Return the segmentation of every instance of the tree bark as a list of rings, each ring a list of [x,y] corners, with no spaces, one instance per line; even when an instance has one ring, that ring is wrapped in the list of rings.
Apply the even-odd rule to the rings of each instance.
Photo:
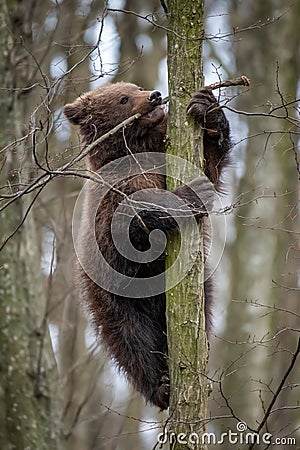
[[[2,211],[0,246],[10,237],[0,254],[0,346],[1,350],[0,361],[0,397],[1,401],[0,416],[0,449],[28,449],[55,450],[60,448],[58,434],[58,418],[55,413],[57,381],[55,360],[52,351],[47,324],[47,305],[40,265],[40,254],[37,239],[36,225],[32,211],[26,216],[34,198],[29,196],[25,200],[19,199]],[[10,20],[16,11],[17,5],[11,5],[8,12],[7,2],[2,0],[0,8],[0,48],[2,57],[0,63],[0,84],[2,89],[0,98],[1,120],[0,124],[1,168],[0,176],[2,193],[16,192],[20,183],[27,183],[30,175],[30,166],[26,157],[28,150],[24,142],[5,147],[12,141],[21,137],[21,129],[24,122],[24,100],[16,86],[16,80],[22,80],[22,69],[26,70],[26,64],[18,68],[19,50],[14,38],[22,35],[17,20]],[[26,217],[23,227],[19,226]],[[26,59],[26,51],[21,55]]]
[[[195,250],[195,263],[185,279],[167,292],[167,314],[170,380],[171,387],[169,435],[172,449],[181,449],[185,448],[202,449],[206,447],[201,444],[201,435],[205,430],[205,420],[207,412],[207,402],[210,386],[205,375],[208,355],[207,337],[205,330],[203,275],[203,258],[202,241]],[[169,136],[168,154],[179,156],[195,166],[201,167],[202,143],[201,130],[186,116],[186,108],[191,95],[203,85],[202,60],[202,43],[204,32],[204,2],[200,0],[193,2],[183,2],[179,0],[169,0],[168,5],[169,12],[168,57],[169,87],[170,100],[168,136]],[[178,254],[181,244],[183,247],[183,261],[191,257],[185,250],[189,246],[185,244],[191,239],[189,224],[181,231],[181,235],[174,236],[168,245],[167,269],[173,264]],[[176,184],[171,168],[168,174],[168,189],[173,190]],[[179,174],[187,180],[193,176],[189,171],[188,163],[184,174]],[[194,444],[189,440],[192,435],[194,442],[200,441]],[[170,282],[167,278],[167,289]]]

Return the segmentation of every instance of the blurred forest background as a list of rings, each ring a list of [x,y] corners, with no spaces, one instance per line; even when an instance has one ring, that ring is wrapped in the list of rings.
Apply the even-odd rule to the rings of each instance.
[[[70,166],[74,175],[63,173],[61,168],[79,154],[80,142],[77,130],[71,128],[62,114],[62,106],[84,92],[109,81],[131,81],[149,89],[158,89],[167,96],[166,39],[167,17],[158,0],[44,0],[2,0],[0,6],[0,111],[1,224],[0,285],[0,449],[139,450],[152,449],[168,415],[148,406],[115,370],[95,341],[84,311],[79,304],[72,275],[74,256],[72,237],[72,212],[84,180],[74,174],[83,162]],[[216,273],[215,329],[211,341],[209,371],[213,389],[209,402],[207,428],[218,436],[229,429],[236,431],[237,421],[244,421],[249,429],[269,431],[276,438],[296,437],[298,445],[277,444],[276,448],[300,448],[300,368],[297,348],[300,328],[299,275],[299,223],[298,219],[300,56],[300,1],[206,0],[206,35],[204,50],[206,84],[244,74],[252,80],[250,88],[222,89],[220,100],[231,122],[234,145],[232,157],[233,164],[226,177],[228,191],[223,203],[228,206],[226,247]],[[226,442],[212,448],[228,448]],[[216,238],[214,247],[222,244]]]

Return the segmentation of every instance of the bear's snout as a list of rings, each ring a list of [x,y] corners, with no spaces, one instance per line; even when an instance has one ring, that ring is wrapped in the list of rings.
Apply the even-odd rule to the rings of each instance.
[[[160,91],[159,91],[156,90],[151,92],[148,98],[148,102],[152,105],[155,106],[160,105],[162,102],[162,95]]]

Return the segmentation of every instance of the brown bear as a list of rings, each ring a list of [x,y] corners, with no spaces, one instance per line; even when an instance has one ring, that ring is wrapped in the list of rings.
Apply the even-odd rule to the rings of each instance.
[[[64,107],[64,113],[71,123],[80,127],[80,133],[86,145],[90,144],[136,112],[142,116],[108,137],[89,152],[87,159],[87,170],[93,181],[88,181],[82,215],[82,224],[79,232],[80,252],[77,278],[81,297],[88,307],[95,326],[108,353],[125,373],[137,390],[143,394],[147,401],[163,410],[169,405],[169,390],[167,336],[165,309],[166,305],[164,280],[165,264],[165,241],[170,234],[178,231],[180,220],[203,220],[211,206],[213,194],[211,184],[219,191],[221,174],[228,161],[230,148],[229,124],[210,88],[203,88],[191,98],[187,111],[204,129],[204,144],[205,176],[200,176],[169,193],[166,189],[166,177],[164,172],[150,169],[157,166],[154,155],[165,155],[166,149],[167,110],[162,107],[162,97],[159,91],[147,91],[133,84],[121,82],[102,86],[77,98],[75,102]],[[208,280],[205,284],[205,307],[207,326],[210,327],[211,285]],[[141,192],[145,193],[143,199],[131,197]],[[181,211],[177,218],[173,211]],[[145,168],[138,170],[146,160]]]

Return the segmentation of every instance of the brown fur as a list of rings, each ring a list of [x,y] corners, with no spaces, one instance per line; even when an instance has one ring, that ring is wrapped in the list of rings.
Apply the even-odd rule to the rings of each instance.
[[[147,283],[148,295],[142,298],[131,298],[127,295],[114,294],[98,285],[87,275],[83,269],[79,268],[78,272],[80,295],[88,306],[95,325],[108,352],[138,390],[153,404],[162,409],[168,408],[169,394],[165,308],[165,293],[151,295],[151,281]],[[144,115],[124,130],[113,135],[94,148],[87,157],[87,168],[100,174],[105,165],[131,153],[165,152],[165,140],[167,121],[167,114],[160,108],[161,98],[158,92],[145,91],[132,84],[126,82],[106,85],[81,96],[73,103],[65,106],[64,113],[71,123],[80,126],[80,131],[85,143],[89,144],[127,118],[138,112]],[[156,205],[164,195],[166,184],[164,175],[154,174],[131,176],[125,173],[120,173],[119,180],[105,195],[99,205],[99,185],[95,183],[90,184],[84,203],[80,236],[80,243],[86,263],[91,264],[94,260],[94,250],[90,248],[94,230],[98,246],[109,265],[119,272],[135,279],[142,278],[148,279],[165,271],[165,255],[160,255],[154,262],[142,263],[131,261],[119,253],[115,248],[111,233],[111,221],[124,197],[141,190],[157,188],[146,193],[149,204]],[[227,162],[230,145],[228,123],[223,112],[219,107],[210,90],[204,88],[193,96],[187,110],[204,128],[204,154],[206,162],[205,175],[219,188],[221,171]],[[129,235],[133,246],[140,251],[146,251],[149,247],[149,232],[156,229],[162,230],[167,236],[177,230],[177,225],[171,214],[158,208],[141,208],[131,221]],[[195,214],[199,221],[203,215],[198,211],[211,199],[211,192],[208,181],[205,177],[199,177],[187,185],[180,187],[173,192],[188,205],[189,215]],[[208,282],[205,287],[207,324],[210,325],[211,286]],[[118,280],[111,277],[100,267],[96,267],[107,286],[115,287]],[[121,243],[123,239],[122,215],[116,217]],[[96,203],[97,209],[95,224],[90,212]],[[201,200],[194,194],[201,193]],[[127,286],[123,286],[125,294]]]

